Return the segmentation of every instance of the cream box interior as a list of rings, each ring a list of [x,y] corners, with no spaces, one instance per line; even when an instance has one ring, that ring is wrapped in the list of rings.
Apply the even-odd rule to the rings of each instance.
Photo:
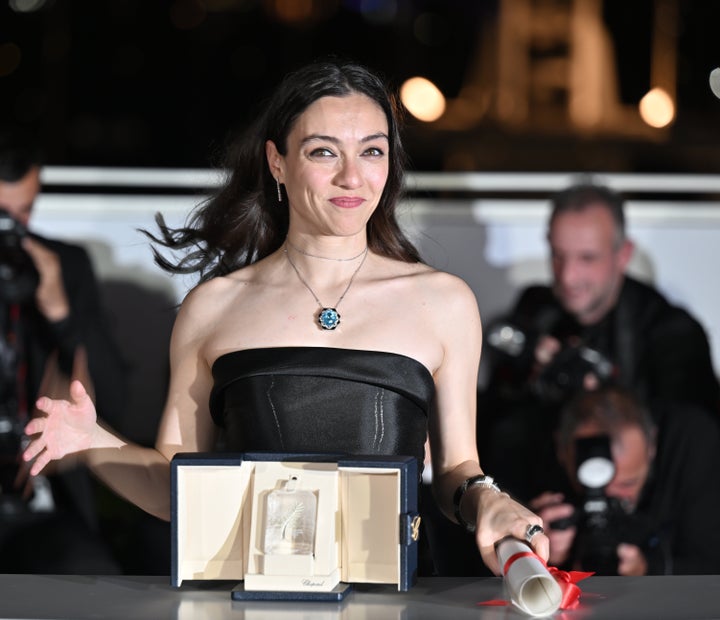
[[[400,571],[407,570],[405,548],[414,541],[405,540],[409,536],[416,540],[418,518],[414,513],[403,515],[404,468],[371,466],[342,466],[335,462],[244,460],[235,463],[228,461],[180,461],[173,465],[173,585],[179,586],[185,580],[243,580],[245,590],[329,592],[341,582],[390,583],[399,585],[405,581]],[[269,495],[281,490],[289,480],[317,502],[312,553],[296,554],[291,551],[278,554],[268,552]],[[407,534],[405,523],[411,524]]]

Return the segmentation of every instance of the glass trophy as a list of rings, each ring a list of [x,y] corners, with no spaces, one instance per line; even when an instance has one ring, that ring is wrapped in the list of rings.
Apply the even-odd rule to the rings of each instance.
[[[292,476],[281,487],[270,492],[267,497],[264,545],[264,553],[268,555],[312,555],[314,551],[314,543],[316,524],[317,498],[314,492],[310,490],[298,488],[300,483],[296,476]]]

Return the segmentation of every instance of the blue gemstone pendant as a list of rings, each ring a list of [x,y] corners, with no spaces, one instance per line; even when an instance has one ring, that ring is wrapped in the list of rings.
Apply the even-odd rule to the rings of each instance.
[[[334,330],[340,323],[340,315],[335,308],[323,308],[318,315],[318,321],[321,327],[326,330]]]

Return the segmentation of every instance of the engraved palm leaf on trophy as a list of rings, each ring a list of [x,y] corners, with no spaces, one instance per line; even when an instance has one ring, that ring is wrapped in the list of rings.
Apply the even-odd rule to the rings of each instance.
[[[312,491],[297,488],[299,483],[297,476],[292,476],[282,487],[271,492],[267,496],[264,550],[265,554],[304,555],[313,553],[316,520],[317,498]]]

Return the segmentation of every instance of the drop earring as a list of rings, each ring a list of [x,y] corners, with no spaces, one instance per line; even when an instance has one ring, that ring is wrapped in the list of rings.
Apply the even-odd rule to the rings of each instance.
[[[280,184],[279,179],[276,178],[277,194],[278,202],[281,203],[282,201],[282,196]]]

